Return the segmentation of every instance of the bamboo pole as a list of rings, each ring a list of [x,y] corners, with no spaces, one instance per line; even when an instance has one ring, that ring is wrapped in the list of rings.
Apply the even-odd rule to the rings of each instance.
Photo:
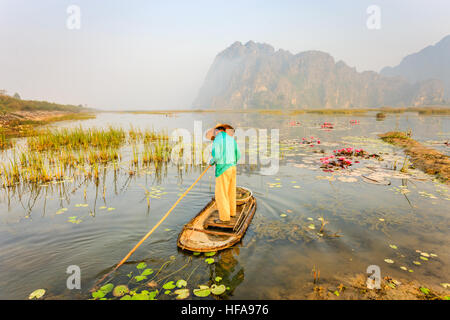
[[[115,268],[104,276],[98,281],[96,283],[91,291],[95,290],[96,287],[102,282],[112,273],[118,269],[122,264],[126,262],[129,258],[146,239],[151,235],[168,216],[177,205],[197,183],[203,176],[212,165],[208,165],[208,166],[194,182],[178,199],[173,205],[167,212],[153,228],[142,238],[124,258],[117,264]]]

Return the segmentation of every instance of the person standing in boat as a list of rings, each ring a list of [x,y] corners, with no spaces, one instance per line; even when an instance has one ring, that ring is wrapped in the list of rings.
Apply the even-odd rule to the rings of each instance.
[[[236,215],[236,165],[241,156],[236,140],[232,137],[234,133],[234,128],[227,124],[218,124],[207,132],[207,137],[213,141],[212,152],[212,158],[209,165],[215,165],[215,175],[216,179],[215,186],[215,198],[219,214],[219,220],[216,220],[216,223],[228,223],[232,217]]]

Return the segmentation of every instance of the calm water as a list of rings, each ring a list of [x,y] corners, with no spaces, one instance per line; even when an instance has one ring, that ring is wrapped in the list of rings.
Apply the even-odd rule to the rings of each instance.
[[[275,175],[261,175],[257,168],[244,165],[238,165],[238,184],[251,188],[257,198],[258,210],[241,244],[215,255],[215,264],[206,264],[204,256],[195,256],[177,249],[176,240],[180,230],[214,195],[214,173],[212,168],[158,229],[114,276],[112,283],[128,283],[128,272],[136,272],[136,265],[143,261],[156,272],[165,262],[171,261],[160,273],[169,280],[188,279],[188,288],[192,289],[201,284],[210,284],[217,275],[230,289],[224,297],[231,299],[275,299],[306,298],[311,293],[312,283],[311,269],[320,269],[322,283],[334,285],[357,273],[365,273],[368,265],[379,265],[382,274],[404,279],[417,280],[441,291],[440,283],[447,282],[450,262],[449,210],[450,198],[449,188],[419,173],[409,178],[387,177],[391,185],[378,185],[365,182],[360,175],[368,167],[391,167],[395,159],[404,159],[403,151],[379,141],[376,134],[393,130],[412,130],[415,139],[449,154],[449,148],[441,143],[450,138],[450,116],[418,116],[414,114],[389,115],[384,121],[376,121],[374,115],[360,116],[335,116],[313,115],[285,116],[278,115],[186,113],[171,117],[160,115],[109,114],[105,113],[92,120],[60,123],[56,126],[105,127],[109,125],[117,126],[174,130],[179,127],[193,132],[195,120],[202,121],[203,130],[219,121],[231,123],[240,128],[280,129],[280,168]],[[0,189],[0,299],[26,299],[34,289],[45,288],[47,298],[85,299],[90,297],[89,290],[95,281],[108,271],[151,229],[185,189],[198,177],[203,168],[189,167],[182,171],[169,164],[156,174],[152,168],[143,169],[131,178],[126,174],[115,175],[108,173],[97,189],[93,183],[68,182],[41,188],[37,191],[13,193]],[[334,176],[319,169],[318,158],[336,149],[351,146],[383,154],[384,162],[364,160],[352,167],[353,176]],[[66,267],[77,264],[81,269],[82,290],[66,290]],[[320,137],[321,146],[303,147],[296,139]],[[156,192],[148,210],[143,186]],[[324,228],[329,236],[318,236],[321,216],[329,223]],[[326,132],[319,127],[325,121],[335,123],[335,129]],[[424,261],[416,250],[437,255]],[[124,167],[129,156],[129,147],[123,147]],[[68,222],[69,216],[75,216],[82,221],[78,224]],[[300,121],[300,125],[292,128],[287,124],[292,120]],[[349,120],[358,120],[359,124],[351,125]],[[56,214],[60,208],[68,208],[61,214]],[[162,293],[161,299],[172,298]],[[395,263],[386,263],[384,259],[391,259]],[[414,272],[403,271],[401,266]],[[109,211],[100,207],[115,208]]]

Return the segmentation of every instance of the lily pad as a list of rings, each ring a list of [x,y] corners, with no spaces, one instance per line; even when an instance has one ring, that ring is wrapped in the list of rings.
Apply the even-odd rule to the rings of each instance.
[[[130,295],[126,295],[124,296],[119,300],[132,300],[132,297]]]
[[[149,295],[145,293],[138,293],[134,295],[133,295],[131,300],[150,300]]]
[[[220,295],[224,293],[226,290],[226,289],[225,285],[219,285],[213,284],[210,289],[212,294],[216,295]]]
[[[210,257],[215,255],[217,253],[215,252],[208,252],[204,254],[206,257]]]
[[[107,284],[101,287],[99,290],[105,292],[105,294],[106,294],[112,291],[114,287],[114,285],[110,283],[108,284]]]
[[[178,289],[174,291],[175,295],[176,293],[177,295],[176,299],[180,300],[185,299],[188,297],[189,297],[189,289]]]
[[[43,295],[44,297],[44,295],[46,291],[45,289],[38,289],[34,291],[29,295],[29,299],[40,299]]]
[[[211,292],[210,293],[210,288],[206,286],[200,286],[200,288],[198,289],[194,289],[193,291],[194,295],[195,295],[199,297],[205,297],[209,296]]]
[[[149,268],[145,269],[141,274],[143,276],[151,275],[153,272],[153,270]]]
[[[169,290],[174,289],[176,286],[174,282],[175,281],[170,281],[166,283],[163,286],[164,289]]]
[[[222,277],[218,276],[216,276],[215,279],[216,282],[220,282],[222,279]]]
[[[113,296],[117,297],[121,297],[125,294],[129,292],[129,288],[125,285],[119,285],[115,287],[113,291]]]
[[[146,263],[142,262],[140,263],[135,267],[138,269],[142,269],[146,268],[147,264],[146,266]]]
[[[216,261],[212,258],[209,258],[205,259],[205,262],[209,264],[211,264],[215,262]]]
[[[103,292],[105,291],[97,290],[99,291],[96,291],[92,293],[92,297],[96,299],[100,299],[104,297],[107,293]]]
[[[185,280],[181,279],[176,282],[176,286],[179,288],[185,287],[187,286],[187,282]]]
[[[147,279],[147,278],[146,276],[138,275],[139,276],[135,276],[134,279],[138,282],[142,281],[143,280]]]

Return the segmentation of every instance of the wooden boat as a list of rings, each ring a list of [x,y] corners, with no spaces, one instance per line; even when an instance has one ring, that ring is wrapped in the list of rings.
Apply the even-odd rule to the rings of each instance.
[[[214,198],[188,223],[184,226],[178,237],[177,244],[181,249],[198,252],[208,252],[222,250],[230,247],[239,242],[244,235],[253,217],[256,210],[256,201],[250,190],[242,187],[237,187],[237,192],[244,191],[250,195],[243,199],[237,199],[236,215],[230,219],[228,224],[216,223],[219,218],[216,202]]]

